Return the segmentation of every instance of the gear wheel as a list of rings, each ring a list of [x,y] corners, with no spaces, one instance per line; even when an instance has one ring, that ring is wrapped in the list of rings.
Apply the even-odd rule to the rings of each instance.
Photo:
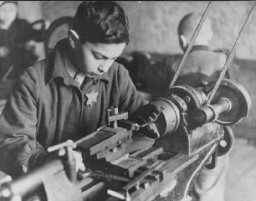
[[[175,94],[180,97],[184,99],[185,99],[185,101],[189,106],[189,108],[194,109],[198,108],[205,104],[206,102],[206,97],[204,93],[202,91],[198,90],[197,89],[187,85],[182,85],[180,86],[174,86],[169,89],[167,93],[170,95],[171,94]],[[188,99],[184,98],[187,97],[188,97]]]

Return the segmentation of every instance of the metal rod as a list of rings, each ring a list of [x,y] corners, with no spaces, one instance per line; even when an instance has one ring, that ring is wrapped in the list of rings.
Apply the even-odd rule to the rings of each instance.
[[[197,26],[196,30],[195,30],[191,39],[188,47],[183,57],[175,74],[169,86],[170,89],[175,83],[180,73],[184,66],[185,62],[186,61],[191,49],[193,46],[196,38],[197,38],[199,31],[200,31],[203,24],[207,16],[211,5],[211,1],[210,1],[198,25]]]
[[[255,1],[251,10],[243,26],[240,31],[238,36],[234,44],[227,60],[226,61],[222,70],[219,77],[216,82],[213,89],[210,93],[209,97],[207,101],[207,104],[210,104],[215,94],[216,93],[219,86],[226,73],[226,72],[229,67],[232,60],[234,56],[235,52],[237,46],[240,41],[240,39],[244,33],[246,31],[243,31],[247,28],[248,24],[251,20],[253,16],[253,12],[256,4],[256,1]]]

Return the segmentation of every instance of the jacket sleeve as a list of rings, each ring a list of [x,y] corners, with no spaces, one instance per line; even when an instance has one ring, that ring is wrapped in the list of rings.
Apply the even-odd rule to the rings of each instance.
[[[43,148],[36,140],[37,111],[37,95],[36,78],[27,72],[25,72],[19,81],[7,103],[0,117],[0,169],[11,176],[16,177],[26,172],[30,167],[34,165],[32,161],[37,161],[42,160],[48,154]]]
[[[119,107],[121,111],[128,111],[129,113],[129,115],[131,115],[140,107],[145,104],[146,104],[146,101],[140,94],[137,90],[134,84],[129,75],[128,71],[121,65],[119,67],[119,76],[118,74],[120,93],[120,102]]]

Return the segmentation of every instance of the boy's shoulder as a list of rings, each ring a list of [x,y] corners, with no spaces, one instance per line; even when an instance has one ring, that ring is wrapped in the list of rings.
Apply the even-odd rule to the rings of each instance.
[[[107,74],[110,76],[113,76],[115,74],[120,74],[118,75],[128,73],[128,70],[123,66],[124,65],[117,62],[113,62],[113,63],[109,70]]]
[[[34,65],[27,67],[19,77],[19,79],[21,82],[25,82],[28,83],[32,81],[33,83],[37,83],[45,80],[46,70],[46,60],[43,60],[36,62]]]

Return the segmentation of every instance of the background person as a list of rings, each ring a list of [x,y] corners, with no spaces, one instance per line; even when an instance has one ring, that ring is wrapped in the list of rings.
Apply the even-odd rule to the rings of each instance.
[[[28,21],[21,19],[17,18],[18,9],[18,5],[17,1],[0,1],[0,87],[1,89],[0,98],[7,98],[12,88],[18,77],[23,71],[27,67],[33,65],[37,61],[38,57],[35,51],[35,41],[43,41],[43,34],[38,30],[33,29]],[[33,38],[29,38],[26,36],[31,35],[31,33],[35,34]]]

